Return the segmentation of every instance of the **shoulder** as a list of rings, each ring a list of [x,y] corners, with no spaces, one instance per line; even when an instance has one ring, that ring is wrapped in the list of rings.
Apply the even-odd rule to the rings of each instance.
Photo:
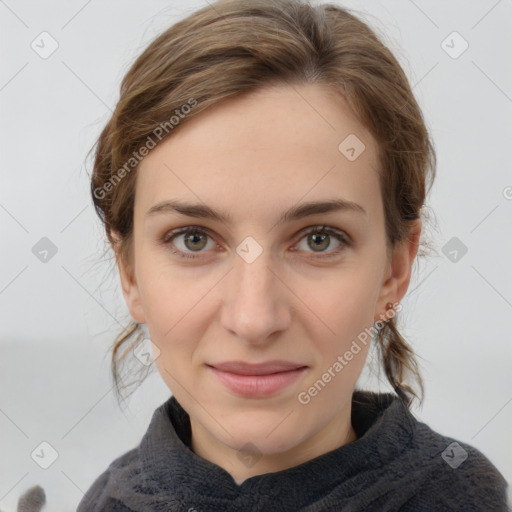
[[[450,511],[454,510],[494,512],[507,512],[507,483],[504,477],[486,456],[474,446],[436,432],[424,423],[417,422],[407,452],[411,469],[410,476],[418,478],[414,495],[404,505],[403,512],[423,510]]]
[[[128,512],[132,509],[128,508],[115,498],[116,490],[119,486],[119,482],[139,472],[138,448],[134,448],[113,460],[104,472],[97,477],[84,495],[77,508],[76,512],[100,512],[104,511],[115,512]]]

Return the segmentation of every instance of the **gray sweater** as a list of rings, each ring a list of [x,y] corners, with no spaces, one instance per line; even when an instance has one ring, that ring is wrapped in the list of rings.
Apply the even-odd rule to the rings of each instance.
[[[371,511],[432,512],[455,511],[507,512],[506,481],[494,465],[476,448],[440,434],[416,419],[396,395],[355,390],[352,399],[352,423],[358,439],[290,469],[251,477],[238,486],[229,473],[220,467],[196,455],[190,448],[191,433],[189,416],[173,396],[155,410],[149,426],[139,446],[118,457],[94,482],[79,504],[77,512],[181,511],[194,512],[238,511],[243,512],[298,512],[337,511],[350,512]]]

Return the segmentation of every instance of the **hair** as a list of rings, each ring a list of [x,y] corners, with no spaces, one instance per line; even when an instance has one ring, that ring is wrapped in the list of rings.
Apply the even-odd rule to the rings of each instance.
[[[92,201],[105,229],[109,248],[113,248],[117,261],[132,272],[133,218],[138,156],[141,148],[151,140],[155,146],[205,109],[224,100],[270,85],[290,84],[319,84],[340,92],[378,144],[380,167],[379,180],[384,208],[387,248],[408,238],[410,225],[422,216],[426,195],[432,186],[436,167],[436,155],[419,106],[415,99],[406,75],[395,57],[368,25],[346,9],[334,4],[311,5],[308,0],[219,0],[177,22],[152,41],[132,65],[122,80],[119,99],[111,116],[91,150],[95,150],[91,186]],[[380,357],[387,379],[398,396],[409,407],[414,398],[423,401],[424,387],[414,352],[397,328],[396,315],[383,324],[376,334]],[[132,322],[115,340],[112,348],[111,369],[118,401],[122,377],[120,367],[132,349],[144,338],[143,325]],[[414,379],[420,390],[419,394],[409,382]],[[161,138],[162,127],[166,127],[166,134]]]

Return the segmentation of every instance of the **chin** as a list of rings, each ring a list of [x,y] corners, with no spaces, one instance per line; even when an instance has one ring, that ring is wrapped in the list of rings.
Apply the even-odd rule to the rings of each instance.
[[[256,456],[261,455],[269,456],[270,455],[278,455],[294,448],[301,441],[293,439],[293,436],[285,432],[284,435],[276,436],[272,439],[267,438],[267,433],[261,432],[257,433],[249,433],[242,435],[236,435],[234,439],[230,439],[229,446],[233,449],[240,452],[248,452],[255,453]]]
[[[305,429],[304,421],[298,423],[296,418],[292,419],[292,414],[284,421],[286,414],[272,415],[266,415],[261,412],[257,414],[241,413],[239,420],[226,425],[226,429],[233,434],[233,437],[229,436],[222,432],[223,441],[233,449],[238,450],[256,451],[264,455],[270,455],[284,452],[293,448],[303,440]]]

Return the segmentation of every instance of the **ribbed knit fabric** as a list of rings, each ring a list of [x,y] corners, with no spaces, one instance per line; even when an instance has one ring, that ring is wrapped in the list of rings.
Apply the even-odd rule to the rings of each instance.
[[[191,436],[189,416],[173,396],[156,409],[140,445],[114,460],[94,482],[79,504],[76,512],[128,512],[132,511],[201,512],[320,512],[389,512],[393,511],[410,512],[507,512],[506,481],[494,465],[476,448],[437,433],[415,418],[397,396],[389,393],[377,393],[355,390],[352,399],[352,424],[357,435],[357,440],[289,469],[251,477],[238,486],[229,473],[220,467],[198,456],[189,448]]]

